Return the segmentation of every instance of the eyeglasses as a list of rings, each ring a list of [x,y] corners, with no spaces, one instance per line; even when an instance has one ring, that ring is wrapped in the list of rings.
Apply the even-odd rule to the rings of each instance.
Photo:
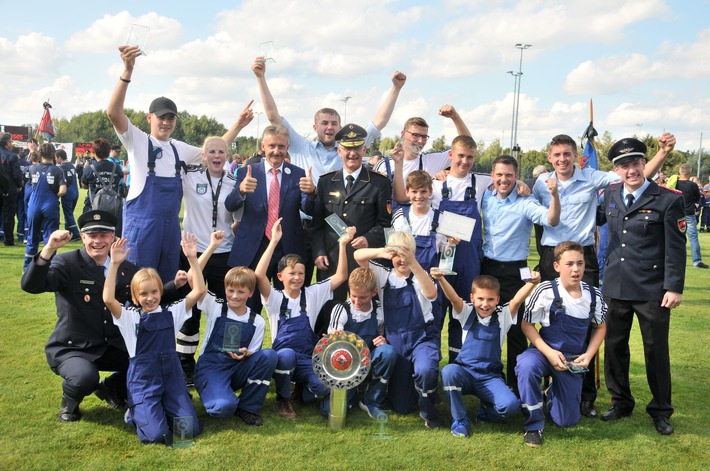
[[[407,130],[404,130],[404,132],[408,133],[416,140],[428,140],[430,136],[425,134],[414,133]]]

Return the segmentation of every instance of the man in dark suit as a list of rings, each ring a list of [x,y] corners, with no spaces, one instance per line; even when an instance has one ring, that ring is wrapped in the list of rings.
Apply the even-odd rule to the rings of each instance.
[[[23,186],[23,176],[21,171],[18,156],[12,150],[12,141],[11,134],[4,132],[0,134],[0,166],[2,166],[3,173],[6,179],[6,186],[0,189],[0,206],[2,209],[2,214],[5,246],[14,246],[15,216],[17,207],[18,195]],[[21,228],[23,233],[25,228]]]
[[[237,184],[225,201],[225,207],[230,211],[236,211],[243,208],[243,212],[228,261],[229,267],[244,266],[254,269],[269,243],[273,223],[276,218],[282,218],[283,237],[272,258],[267,275],[276,284],[281,285],[275,275],[279,259],[284,255],[294,253],[305,259],[305,240],[299,210],[309,215],[312,213],[315,200],[315,189],[310,168],[306,171],[285,161],[289,146],[289,132],[283,125],[270,125],[265,128],[261,142],[264,158],[262,162],[239,168],[237,172]],[[250,300],[250,308],[259,314],[262,305],[258,288]],[[272,190],[279,193],[272,195]]]
[[[681,303],[684,284],[686,257],[686,224],[682,196],[679,192],[662,187],[644,177],[646,145],[633,137],[617,141],[607,154],[614,164],[614,170],[621,178],[621,183],[613,183],[605,189],[604,198],[605,217],[609,228],[609,237],[605,277],[602,293],[608,306],[605,351],[605,379],[612,401],[612,407],[601,416],[604,421],[616,420],[631,414],[635,405],[629,382],[629,338],[634,314],[636,314],[643,339],[647,379],[653,398],[646,408],[659,434],[668,435],[674,432],[669,419],[674,410],[671,404],[671,381],[668,339],[670,318],[670,311]]]
[[[45,351],[50,368],[64,379],[62,400],[59,416],[59,421],[78,421],[81,417],[79,405],[85,397],[93,392],[114,408],[122,407],[126,400],[126,376],[129,360],[124,341],[102,299],[105,271],[109,261],[109,251],[115,235],[116,216],[103,211],[94,210],[83,214],[78,221],[84,248],[60,254],[52,259],[56,251],[71,240],[71,232],[60,229],[51,234],[49,241],[38,255],[34,256],[21,281],[22,290],[31,293],[55,292],[58,320],[46,346]],[[116,289],[117,298],[122,302],[130,299],[130,282],[136,271],[136,266],[129,262],[123,262],[119,268]],[[99,371],[113,371],[112,375],[99,383]]]
[[[337,268],[339,235],[326,223],[325,218],[333,213],[339,216],[347,226],[356,226],[356,234],[347,250],[349,273],[358,267],[353,255],[355,249],[371,247],[383,247],[385,243],[383,228],[391,225],[391,186],[387,177],[362,167],[362,159],[366,151],[365,140],[368,133],[361,127],[354,124],[347,124],[334,137],[339,143],[337,150],[344,163],[343,169],[321,175],[319,179],[312,226],[312,251],[317,269],[317,280],[323,280],[334,274]],[[321,312],[314,330],[319,334],[326,331],[332,306],[328,302]],[[333,302],[344,302],[347,295],[347,286],[344,284],[333,292]]]

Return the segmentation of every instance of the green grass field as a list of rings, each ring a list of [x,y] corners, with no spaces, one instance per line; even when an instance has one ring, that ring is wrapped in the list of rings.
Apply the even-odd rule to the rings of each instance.
[[[294,422],[282,419],[273,412],[275,393],[272,384],[263,413],[265,424],[261,427],[247,427],[239,419],[217,420],[207,416],[196,394],[192,397],[205,429],[193,448],[173,449],[161,445],[141,446],[134,431],[122,422],[123,412],[112,410],[93,395],[82,403],[83,420],[75,423],[59,423],[57,417],[61,395],[61,379],[48,369],[43,348],[54,326],[56,313],[52,294],[30,295],[20,290],[24,245],[0,248],[0,292],[0,342],[0,470],[33,469],[40,470],[153,469],[451,469],[669,469],[698,470],[710,467],[710,407],[706,401],[710,366],[703,353],[710,343],[708,320],[710,270],[688,268],[683,304],[673,312],[670,339],[675,413],[672,420],[676,432],[667,438],[657,434],[644,408],[650,397],[646,382],[639,330],[632,331],[631,382],[638,406],[632,417],[611,424],[584,418],[575,428],[561,429],[547,423],[544,447],[534,450],[523,445],[521,415],[499,424],[476,424],[470,439],[453,438],[448,428],[433,431],[426,429],[417,414],[402,416],[391,415],[385,429],[392,440],[376,440],[377,425],[360,410],[351,411],[343,431],[332,431],[313,406],[295,406],[300,418]],[[610,399],[602,383],[597,405],[601,412],[607,408]],[[710,234],[700,234],[706,262],[710,260]],[[475,417],[479,401],[468,396],[469,415]],[[439,405],[440,416],[449,424],[448,404]],[[80,243],[71,243],[70,248],[80,248]]]

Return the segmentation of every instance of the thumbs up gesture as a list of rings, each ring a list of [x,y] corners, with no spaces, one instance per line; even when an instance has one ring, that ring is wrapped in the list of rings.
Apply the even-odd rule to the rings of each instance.
[[[306,177],[301,177],[299,181],[299,187],[302,193],[311,194],[315,192],[316,188],[312,176],[312,167],[309,166],[306,173]]]
[[[247,168],[247,172],[245,177],[242,181],[239,186],[240,192],[243,194],[252,193],[256,190],[257,180],[252,177],[252,167],[250,164]]]

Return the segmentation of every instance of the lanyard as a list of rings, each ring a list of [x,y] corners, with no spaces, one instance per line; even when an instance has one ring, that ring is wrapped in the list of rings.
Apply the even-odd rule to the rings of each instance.
[[[224,171],[222,174],[217,185],[216,193],[213,189],[212,178],[207,170],[207,178],[212,198],[212,231],[216,230],[217,226],[218,205],[218,201],[223,179],[224,177]]]

